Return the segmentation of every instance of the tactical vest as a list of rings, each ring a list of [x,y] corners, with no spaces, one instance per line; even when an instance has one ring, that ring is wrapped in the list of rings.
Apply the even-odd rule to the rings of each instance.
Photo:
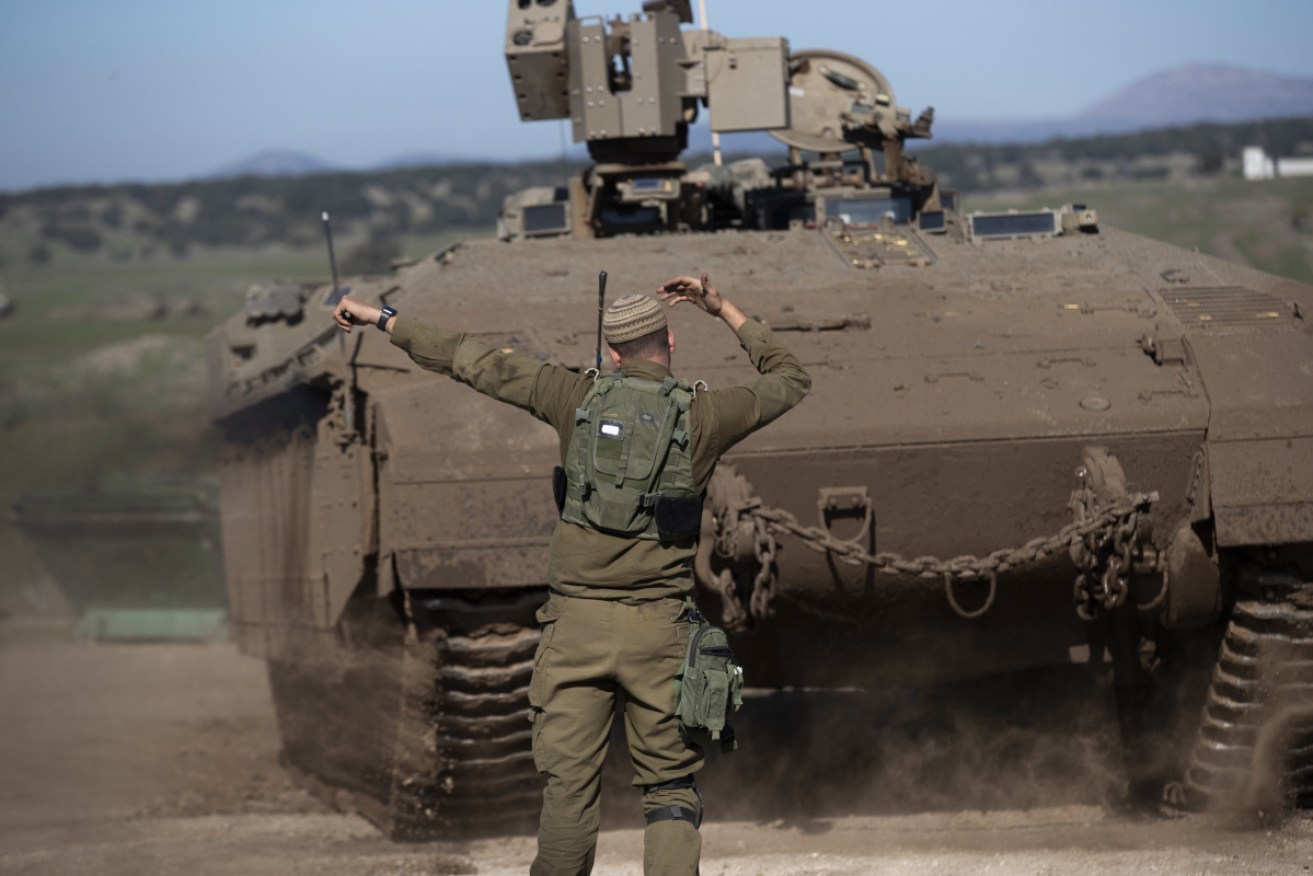
[[[671,541],[695,536],[700,531],[702,498],[695,488],[690,451],[689,412],[695,393],[687,383],[668,375],[662,382],[625,376],[617,372],[597,377],[576,412],[575,427],[567,449],[565,468],[555,472],[554,488],[562,520],[613,534],[641,539]]]

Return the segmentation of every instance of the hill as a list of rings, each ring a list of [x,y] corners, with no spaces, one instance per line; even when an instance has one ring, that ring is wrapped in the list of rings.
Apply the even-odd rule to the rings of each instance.
[[[1313,79],[1288,77],[1268,72],[1221,64],[1190,64],[1154,73],[1131,83],[1069,117],[1052,119],[1007,120],[942,118],[936,127],[936,139],[941,142],[1033,143],[1055,138],[1091,137],[1207,123],[1224,124],[1282,118],[1313,116]]]
[[[266,150],[223,166],[203,176],[204,179],[227,179],[249,176],[270,178],[302,176],[335,172],[345,170],[310,154],[291,150]],[[418,151],[400,154],[382,161],[369,170],[380,172],[438,165],[475,163],[478,159],[430,151]]]
[[[330,164],[316,157],[303,153],[290,150],[265,150],[243,159],[221,167],[206,175],[209,179],[223,179],[247,176],[272,177],[302,176],[310,174],[330,172],[335,169]]]
[[[269,178],[253,175],[170,184],[63,187],[0,196],[0,262],[17,261],[41,265],[63,257],[101,253],[120,263],[181,256],[198,247],[257,247],[276,243],[296,248],[323,246],[322,211],[332,214],[335,229],[350,239],[383,240],[493,224],[506,195],[529,186],[559,183],[578,167],[558,161],[517,165],[468,164],[361,173],[336,172]]]
[[[1103,125],[1104,131],[1138,129],[1205,122],[1227,123],[1272,118],[1313,115],[1313,79],[1295,78],[1250,69],[1218,64],[1194,64],[1163,71],[1138,80],[1077,114],[1076,120]]]

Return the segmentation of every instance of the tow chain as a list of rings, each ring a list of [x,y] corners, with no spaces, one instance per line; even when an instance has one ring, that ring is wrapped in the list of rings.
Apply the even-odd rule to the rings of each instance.
[[[1129,591],[1129,577],[1139,540],[1141,509],[1137,508],[1092,532],[1086,532],[1072,548],[1072,557],[1078,567],[1073,594],[1078,616],[1085,621],[1094,620],[1100,612],[1117,608],[1126,602]],[[1077,523],[1097,515],[1097,499],[1093,491],[1087,487],[1073,493],[1070,504]]]
[[[774,562],[778,546],[775,537],[787,533],[799,538],[806,547],[849,565],[874,567],[880,573],[943,580],[948,604],[959,616],[970,619],[982,616],[994,605],[999,574],[1065,551],[1071,551],[1079,569],[1075,586],[1076,611],[1085,621],[1123,604],[1129,591],[1128,580],[1139,535],[1141,517],[1158,498],[1157,492],[1128,494],[1102,505],[1084,491],[1073,493],[1072,506],[1076,519],[1053,535],[1033,539],[1020,546],[997,550],[984,556],[964,555],[947,560],[930,556],[907,558],[892,552],[868,553],[859,543],[835,537],[820,527],[804,526],[788,511],[757,505],[740,509],[739,514],[751,520],[755,540],[754,553],[758,566],[748,608],[754,618],[769,617],[778,575]],[[953,588],[960,581],[987,580],[990,590],[980,607],[968,611],[959,604]],[[723,518],[717,521],[718,550],[723,550],[726,535],[735,531],[737,521]],[[730,607],[728,613],[747,621],[742,605]],[[728,596],[733,584],[726,579],[716,587]]]

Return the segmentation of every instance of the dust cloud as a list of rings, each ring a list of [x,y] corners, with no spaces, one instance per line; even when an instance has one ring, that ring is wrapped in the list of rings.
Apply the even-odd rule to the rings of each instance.
[[[883,692],[843,691],[751,691],[735,723],[741,749],[728,755],[713,751],[699,779],[710,816],[801,824],[833,817],[980,810],[1024,809],[1037,806],[1104,805],[1118,801],[1125,794],[1120,745],[1109,690],[1080,666],[958,684]],[[632,822],[638,803],[635,791],[626,787],[630,777],[621,736],[615,735],[609,755],[604,816],[614,826]]]

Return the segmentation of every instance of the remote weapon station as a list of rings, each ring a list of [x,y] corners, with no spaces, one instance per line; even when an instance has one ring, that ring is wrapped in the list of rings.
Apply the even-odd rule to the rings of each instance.
[[[1191,651],[1206,650],[1216,666],[1175,772],[1174,800],[1190,807],[1261,792],[1307,802],[1313,787],[1313,403],[1313,288],[1106,227],[1083,205],[997,214],[969,212],[903,149],[907,140],[931,136],[932,111],[911,115],[878,69],[837,51],[792,51],[783,38],[732,39],[693,27],[688,0],[650,2],[629,19],[576,18],[569,0],[510,0],[504,53],[522,120],[565,119],[594,162],[559,188],[531,189],[507,199],[498,239],[464,243],[379,278],[349,278],[351,294],[582,370],[594,366],[592,284],[603,266],[621,291],[699,266],[787,339],[815,379],[803,408],[746,441],[720,466],[707,498],[698,576],[700,604],[731,632],[752,686],[881,688],[1082,662],[1111,677],[1128,746],[1143,753],[1155,691]],[[417,838],[515,829],[533,822],[542,788],[530,755],[526,695],[555,511],[549,481],[558,453],[553,430],[452,382],[419,371],[377,331],[356,331],[344,344],[328,316],[343,290],[335,283],[260,290],[207,340],[213,415],[224,436],[221,526],[233,633],[243,651],[267,660],[287,765],[313,787],[364,812],[392,837]],[[774,168],[757,159],[691,168],[681,161],[690,123],[706,110],[714,131],[768,130],[787,147],[788,161]],[[674,312],[681,375],[723,387],[752,373],[743,357],[728,359],[716,326]]]

